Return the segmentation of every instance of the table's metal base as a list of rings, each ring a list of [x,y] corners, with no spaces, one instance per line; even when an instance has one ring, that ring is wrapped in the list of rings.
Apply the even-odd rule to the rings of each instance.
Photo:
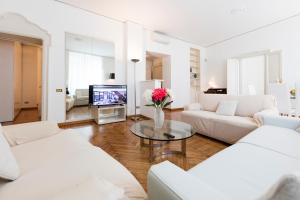
[[[179,154],[185,157],[186,157],[186,139],[181,140],[181,151],[171,150],[164,150],[161,152],[155,155],[154,148],[161,147],[165,144],[166,144],[172,141],[162,141],[158,143],[154,143],[154,141],[153,140],[149,140],[149,143],[145,143],[145,140],[147,139],[141,138],[140,139],[140,146],[143,147],[149,147],[149,161],[152,162],[156,159],[155,158],[164,156],[169,155]]]

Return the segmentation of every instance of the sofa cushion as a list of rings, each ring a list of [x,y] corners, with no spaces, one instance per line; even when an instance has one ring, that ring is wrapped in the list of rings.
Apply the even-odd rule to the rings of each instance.
[[[134,177],[129,173],[127,169],[101,149],[93,146],[82,136],[72,130],[67,130],[53,136],[13,147],[12,150],[19,164],[21,171],[21,176],[13,182],[8,183],[0,182],[0,199],[8,199],[13,200],[26,199],[35,200],[46,199],[60,192],[69,188],[75,184],[78,184],[90,177],[95,177],[107,180],[117,186],[124,189],[125,194],[128,198],[135,197],[143,199],[146,195],[143,189]]]
[[[44,121],[40,121],[38,122],[34,122],[21,124],[6,126],[3,128],[5,132],[5,135],[10,145],[13,146],[41,139],[42,138],[49,137],[57,133],[62,130],[58,127],[58,126],[56,122]]]
[[[284,175],[281,179],[276,182],[266,193],[261,196],[258,200],[299,200],[300,198],[300,178],[299,173],[294,173],[292,174]]]
[[[257,199],[275,183],[282,176],[291,172],[300,170],[300,161],[279,153],[259,147],[254,145],[241,143],[234,144],[236,145],[231,146],[209,158],[188,171],[191,174],[210,185],[233,200],[250,200]]]
[[[99,198],[107,200],[118,200],[123,199],[125,198],[124,194],[124,190],[103,179],[95,178],[96,177],[92,177],[88,179],[65,190],[48,199],[49,200],[99,200]]]
[[[235,114],[238,102],[236,101],[235,101],[224,100],[220,101],[216,111],[216,114],[221,115],[230,116],[234,116]]]
[[[257,123],[253,119],[248,117],[230,116],[226,116],[218,115],[214,112],[204,111],[183,111],[181,115],[181,119],[185,122],[191,124],[197,132],[207,136],[215,138],[219,140],[224,141],[228,143],[234,143],[247,134],[258,127]]]
[[[14,180],[18,178],[19,174],[19,168],[14,156],[11,151],[10,147],[7,141],[4,136],[3,129],[0,123],[0,155],[0,178],[6,179],[9,180]]]
[[[216,94],[203,94],[199,96],[199,102],[202,106],[203,110],[215,112],[217,109],[219,102],[223,100],[234,100],[238,101],[238,104],[235,115],[246,117],[251,117],[256,113],[266,109],[271,109],[275,107],[276,107],[276,101],[274,97],[270,95],[258,95],[236,96],[230,95]]]
[[[269,149],[280,153],[293,158],[300,160],[300,134],[294,130],[291,129],[272,126],[266,126],[266,125],[257,129],[237,142],[242,143],[246,143],[258,146],[262,148]]]

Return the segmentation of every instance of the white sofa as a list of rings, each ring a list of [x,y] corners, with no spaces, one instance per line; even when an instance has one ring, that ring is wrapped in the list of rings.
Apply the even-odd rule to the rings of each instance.
[[[74,106],[75,102],[74,97],[70,95],[69,95],[67,96],[66,97],[66,111],[67,111],[71,110]]]
[[[276,101],[274,97],[269,95],[236,96],[217,94],[201,94],[199,97],[199,103],[193,104],[186,106],[184,111],[182,112],[181,117],[182,121],[191,124],[197,133],[211,137],[228,143],[233,144],[241,138],[249,133],[259,127],[259,116],[263,114],[279,115],[278,111],[276,107]],[[237,106],[236,111],[234,116],[229,116],[219,115],[215,113],[220,102],[225,100],[232,100],[237,101]]]
[[[291,174],[300,170],[300,134],[294,130],[300,126],[300,120],[289,119],[282,117],[263,116],[262,118],[264,125],[243,138],[233,145],[220,152],[189,170],[185,171],[171,163],[167,161],[151,167],[148,174],[148,194],[149,200],[161,199],[168,200],[177,200],[181,199],[188,200],[224,200],[250,200],[265,199],[261,197],[270,192],[270,188],[274,185],[276,186],[281,177]],[[300,195],[296,198],[290,199],[300,199]]]
[[[112,194],[124,191],[124,198],[135,199],[146,199],[146,194],[141,186],[131,173],[127,169],[101,149],[90,144],[80,133],[70,129],[66,130],[59,129],[55,123],[47,122],[38,122],[25,124],[8,126],[3,127],[4,133],[11,147],[11,151],[15,157],[20,169],[20,175],[15,181],[6,181],[0,178],[0,200],[70,200],[87,199],[91,200],[106,199],[117,199],[112,197]]]
[[[84,106],[89,104],[89,89],[77,89],[76,88],[74,97],[75,99],[75,106]]]

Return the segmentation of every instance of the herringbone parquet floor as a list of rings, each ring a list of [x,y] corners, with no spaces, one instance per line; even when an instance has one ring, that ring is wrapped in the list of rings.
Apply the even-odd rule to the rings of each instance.
[[[129,129],[134,122],[129,119],[125,122],[103,125],[100,126],[93,122],[82,124],[64,126],[61,128],[73,128],[78,129],[87,137],[88,137],[91,143],[101,148],[123,164],[137,179],[141,183],[145,190],[147,190],[147,173],[151,165],[167,160],[186,170],[191,168],[214,154],[227,147],[226,144],[198,135],[196,135],[187,140],[187,155],[185,159],[180,155],[173,155],[163,158],[161,158],[152,163],[149,163],[148,158],[148,147],[140,147],[140,142],[139,138],[132,134]],[[166,111],[166,118],[169,119],[180,120],[180,112],[170,112]],[[180,142],[172,142],[164,147],[170,149],[180,149]]]

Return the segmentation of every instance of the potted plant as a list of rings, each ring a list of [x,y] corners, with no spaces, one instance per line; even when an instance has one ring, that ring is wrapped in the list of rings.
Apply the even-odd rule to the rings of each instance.
[[[155,88],[157,89],[150,90],[146,90],[144,94],[147,104],[144,106],[150,106],[155,108],[154,118],[155,128],[162,128],[164,121],[164,115],[163,108],[167,107],[168,106],[173,102],[173,98],[171,90],[170,90],[166,88]]]

